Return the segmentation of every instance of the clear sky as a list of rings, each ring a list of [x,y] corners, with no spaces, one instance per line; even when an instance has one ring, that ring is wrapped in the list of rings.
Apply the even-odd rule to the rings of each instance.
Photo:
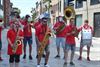
[[[31,16],[31,13],[30,13],[32,9],[32,7],[35,7],[35,3],[39,0],[9,0],[13,3],[13,7],[18,7],[21,11],[21,16],[25,16],[26,14],[30,14]]]

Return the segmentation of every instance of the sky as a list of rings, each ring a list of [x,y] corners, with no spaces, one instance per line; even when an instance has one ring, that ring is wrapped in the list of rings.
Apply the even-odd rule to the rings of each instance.
[[[27,14],[32,15],[31,13],[32,7],[34,8],[35,7],[35,3],[39,0],[9,0],[13,3],[13,7],[17,7],[21,10],[21,14],[19,15],[24,16]]]

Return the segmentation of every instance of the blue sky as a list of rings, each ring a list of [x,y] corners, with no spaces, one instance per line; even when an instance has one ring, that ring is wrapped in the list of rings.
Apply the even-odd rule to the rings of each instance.
[[[32,10],[32,7],[35,7],[35,3],[39,0],[9,0],[13,3],[13,7],[18,7],[21,11],[21,16],[25,16],[26,14],[30,14],[31,15],[30,11]]]

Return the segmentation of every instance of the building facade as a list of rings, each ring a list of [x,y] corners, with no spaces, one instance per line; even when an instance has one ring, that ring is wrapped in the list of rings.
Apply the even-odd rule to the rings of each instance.
[[[0,18],[3,18],[3,9],[2,0],[0,0]]]

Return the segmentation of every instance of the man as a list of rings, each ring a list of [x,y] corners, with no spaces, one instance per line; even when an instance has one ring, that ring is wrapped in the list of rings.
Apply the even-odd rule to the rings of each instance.
[[[74,29],[77,29],[75,25],[74,24],[74,18],[71,18],[68,26],[66,26],[66,33],[67,31],[66,35],[66,39],[65,52],[65,60],[64,65],[67,65],[68,55],[69,50],[71,50],[70,63],[70,65],[74,65],[73,61],[75,50],[75,43],[76,45],[75,40],[75,36],[74,36],[76,32],[75,33]]]
[[[49,29],[50,30],[48,26],[47,27],[47,22],[48,18],[46,17],[44,16],[46,15],[43,15],[42,20],[40,25],[38,25],[37,30],[38,30],[37,33],[37,38],[39,42],[38,47],[38,54],[37,63],[37,67],[40,67],[40,64],[41,58],[39,54],[39,48],[41,48],[42,44],[40,44],[44,41],[42,40],[46,40],[44,38],[46,35],[47,31],[47,29],[49,34],[47,35],[50,35],[49,31],[50,33]],[[49,48],[49,41],[48,39],[46,44],[45,42],[45,46],[44,50],[45,48],[45,53],[46,53],[44,66],[47,67],[49,67],[48,63],[50,51]]]
[[[80,30],[78,31],[81,31],[81,36],[80,49],[80,55],[78,59],[78,60],[82,60],[82,50],[85,45],[87,46],[87,60],[90,61],[89,55],[90,53],[90,47],[92,43],[92,38],[93,30],[91,26],[89,24],[88,20],[85,20],[84,25],[78,29]]]
[[[2,23],[3,23],[2,19],[0,17],[0,61],[4,61],[3,60],[1,56],[1,52],[2,46],[1,34],[1,33],[3,29]]]
[[[30,17],[31,16],[27,15],[26,14],[24,22],[22,23],[24,26],[23,33],[24,31],[24,41],[23,39],[24,43],[24,54],[23,59],[26,59],[26,48],[28,42],[29,48],[29,60],[32,60],[32,54],[31,56],[32,50],[32,32],[31,27],[32,27],[30,23]]]
[[[60,43],[63,48],[63,52],[64,51],[65,41],[65,29],[66,25],[64,21],[63,20],[62,16],[59,16],[58,19],[58,23],[57,21],[53,28],[56,33],[55,32],[56,38],[56,42],[57,52],[57,56],[56,54],[55,58],[60,58]]]
[[[23,42],[22,44],[23,40],[22,42],[23,38],[23,33],[21,29],[19,29],[20,25],[19,26],[18,21],[17,23],[15,19],[12,20],[14,20],[10,28],[7,33],[8,45],[8,51],[9,59],[10,67],[14,67],[15,64],[15,67],[19,67],[20,57],[20,56],[22,53],[22,46]]]

